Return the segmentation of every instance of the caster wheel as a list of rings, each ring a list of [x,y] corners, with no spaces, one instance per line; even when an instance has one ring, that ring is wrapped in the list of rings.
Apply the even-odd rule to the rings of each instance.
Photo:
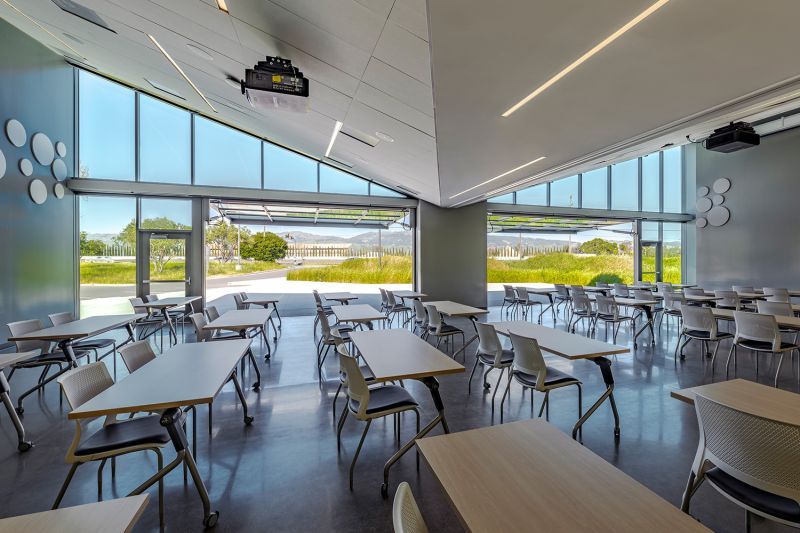
[[[24,411],[24,408],[22,407],[16,407],[15,410],[19,416],[23,415]]]
[[[254,417],[250,416],[248,416],[244,418],[244,421],[247,426],[251,425],[254,420]]]
[[[208,528],[213,528],[217,524],[219,516],[219,511],[214,511],[207,516],[203,521],[203,525]]]
[[[18,444],[18,451],[22,453],[26,452],[31,449],[34,445],[30,442],[27,442],[23,441]]]
[[[271,357],[270,355],[266,355],[265,357],[265,361],[268,362],[270,361]]]
[[[276,343],[277,343],[278,338],[276,337],[278,336],[274,336],[273,338],[273,342]]]
[[[260,382],[257,382],[252,385],[253,390],[257,390],[256,391],[260,389]]]
[[[488,383],[484,383],[483,388],[487,391],[491,389],[491,385]]]
[[[616,439],[619,439],[620,437],[620,430],[619,428],[615,428],[614,431],[614,435]]]
[[[634,349],[637,349],[638,347],[637,343],[634,343]]]
[[[382,483],[381,488],[381,494],[384,499],[388,498],[388,486],[386,483]]]

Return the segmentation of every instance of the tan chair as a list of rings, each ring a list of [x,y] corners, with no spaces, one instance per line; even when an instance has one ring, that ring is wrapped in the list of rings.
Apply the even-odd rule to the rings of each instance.
[[[393,525],[395,533],[427,533],[428,529],[417,505],[409,484],[406,482],[401,482],[397,489],[393,503]]]
[[[691,498],[705,480],[726,498],[746,510],[746,527],[749,532],[752,514],[792,527],[800,528],[800,426],[765,418],[741,411],[714,401],[699,394],[694,398],[700,433],[699,443],[682,501],[682,511],[689,513]]]

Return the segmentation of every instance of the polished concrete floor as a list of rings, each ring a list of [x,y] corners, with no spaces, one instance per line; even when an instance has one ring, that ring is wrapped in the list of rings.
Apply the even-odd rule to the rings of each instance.
[[[349,491],[346,474],[363,426],[352,419],[346,423],[343,448],[338,454],[331,408],[338,366],[332,356],[324,367],[332,381],[320,385],[316,377],[312,317],[286,317],[271,363],[259,358],[265,385],[260,392],[246,391],[254,424],[246,428],[232,387],[227,385],[214,404],[213,436],[207,435],[207,408],[201,408],[198,417],[198,464],[209,490],[214,508],[221,512],[217,531],[391,531],[391,498],[399,481],[409,481],[431,531],[461,531],[461,524],[423,459],[418,473],[411,453],[391,470],[390,500],[380,498],[382,464],[396,448],[391,421],[373,423],[356,468],[355,489]],[[673,361],[676,332],[674,324],[657,336],[654,348],[648,345],[614,359],[615,393],[621,417],[621,439],[615,443],[610,407],[603,405],[584,427],[583,440],[587,447],[674,504],[678,505],[697,445],[698,431],[693,408],[670,397],[669,391],[710,381],[709,363],[696,346],[688,347],[685,360]],[[48,510],[68,470],[63,457],[74,434],[74,424],[66,420],[67,405],[60,406],[57,386],[48,386],[44,393],[27,399],[24,422],[36,446],[25,455],[16,452],[16,435],[5,412],[0,412],[0,517]],[[500,423],[498,414],[492,415],[491,394],[483,394],[476,374],[472,394],[467,395],[467,380],[474,358],[475,344],[467,349],[467,373],[441,378],[441,390],[451,431],[458,431]],[[202,529],[201,503],[190,481],[186,486],[178,469],[166,478],[166,531],[196,531]],[[714,531],[744,531],[744,512],[708,487],[702,487],[693,500],[693,515]],[[153,454],[135,454],[119,459],[114,482],[106,468],[103,499],[124,496],[156,469]],[[604,389],[598,366],[586,361],[568,361],[548,355],[549,363],[584,380],[584,406],[588,406]],[[68,506],[97,500],[97,467],[93,464],[80,467],[61,505]],[[549,421],[567,433],[576,420],[576,394],[572,387],[552,393]],[[506,421],[531,417],[528,399],[514,385]],[[158,530],[157,492],[151,489],[151,501],[136,531]],[[406,383],[424,407],[423,421],[435,412],[427,389],[418,382]],[[14,397],[39,374],[34,370],[18,372],[11,383]],[[784,365],[780,387],[798,390],[793,365]],[[737,376],[755,380],[752,358],[741,356]],[[755,519],[753,531],[777,531],[783,528]],[[403,440],[412,436],[413,415],[409,415],[402,427]],[[726,344],[717,363],[716,380],[723,374]],[[771,383],[767,364],[761,364],[761,382]],[[618,343],[632,345],[627,331],[622,330]],[[531,482],[547,490],[546,481],[531,478]],[[472,331],[468,321],[451,321],[464,328]],[[614,493],[597,495],[599,505]],[[499,308],[492,308],[491,319],[499,319]],[[530,530],[536,530],[533,513]],[[542,398],[537,392],[537,411]]]

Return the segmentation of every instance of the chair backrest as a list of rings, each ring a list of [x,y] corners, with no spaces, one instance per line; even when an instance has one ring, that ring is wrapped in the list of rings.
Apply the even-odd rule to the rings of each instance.
[[[392,291],[388,290],[385,291],[386,294],[388,305],[391,309],[397,305],[396,299]]]
[[[731,307],[735,309],[735,310],[739,310],[741,306],[740,300],[737,291],[715,290],[714,293],[715,297],[720,298],[720,299],[716,301],[716,305],[726,307]]]
[[[220,315],[216,307],[214,306],[208,306],[205,311],[209,322],[211,322],[217,319]]]
[[[569,298],[569,291],[566,286],[567,285],[561,284],[554,284],[555,289],[558,294],[559,297],[565,298]]]
[[[316,303],[318,306],[322,306],[323,304],[320,296],[317,290],[315,289],[311,291]]]
[[[388,299],[387,292],[384,288],[379,288],[379,292],[380,290],[382,304],[384,304],[384,306],[388,304]]]
[[[488,355],[494,357],[493,367],[500,364],[502,353],[502,345],[494,326],[490,324],[474,321],[479,339],[478,353]]]
[[[695,405],[700,431],[700,442],[696,462],[698,468],[707,460],[727,474],[758,489],[800,502],[800,450],[800,427],[795,425],[750,414],[716,402],[699,394],[695,397]]]
[[[197,339],[197,342],[205,342],[210,340],[213,336],[213,331],[204,329],[204,326],[208,323],[204,315],[200,313],[191,313],[189,317],[194,327]]]
[[[519,286],[521,287],[516,287],[516,296],[518,299],[526,301],[529,300],[529,295],[527,287],[525,287]],[[512,291],[514,290],[513,288]]]
[[[159,300],[159,296],[155,294],[149,294],[144,297],[144,302],[148,303],[153,302]]]
[[[681,306],[686,305],[687,301],[684,295],[678,293],[672,292],[664,293],[664,305],[667,310],[674,311],[682,311]]]
[[[757,309],[758,313],[763,314],[782,316],[794,316],[794,312],[791,303],[780,301],[767,301],[757,300]]]
[[[753,286],[749,286],[733,285],[732,290],[738,293],[754,293],[755,291]]]
[[[114,383],[104,362],[97,362],[84,365],[69,371],[57,379],[60,384],[71,409],[75,409],[96,396],[113,385]]]
[[[412,492],[410,486],[407,482],[401,482],[396,491],[393,503],[393,524],[395,533],[427,533],[428,529],[417,505]]]
[[[320,325],[322,338],[325,339],[331,339],[332,335],[330,324],[328,320],[328,316],[322,308],[318,306],[317,311],[317,315],[318,321]]]
[[[682,293],[686,296],[705,296],[706,294],[704,289],[700,288],[684,288]]]
[[[600,294],[596,296],[597,314],[608,315],[613,316],[614,319],[618,318],[619,314],[617,305],[613,297],[607,297]]]
[[[674,289],[672,283],[664,282],[657,282],[656,284],[658,292],[662,293],[662,294],[670,292],[674,292]]]
[[[246,306],[242,297],[241,293],[233,293],[233,296],[237,310],[243,310],[247,307]]]
[[[345,382],[348,398],[357,402],[359,407],[356,417],[360,419],[365,419],[368,406],[370,393],[369,388],[359,368],[359,366],[355,358],[337,350],[339,355],[340,369],[346,377]]]
[[[536,375],[537,379],[536,388],[541,389],[546,381],[547,367],[537,341],[533,338],[521,336],[510,331],[511,342],[514,351],[513,370],[527,374]]]
[[[144,304],[144,299],[137,297],[133,298],[129,298],[129,301],[132,306],[134,313],[148,313],[148,308]]]
[[[573,297],[577,294],[585,294],[586,292],[583,286],[581,285],[571,285],[570,284],[569,289],[570,292]]]
[[[421,301],[417,299],[413,300],[414,311],[416,318],[417,323],[425,326],[428,322],[426,309]]]
[[[438,333],[442,326],[443,322],[441,315],[434,305],[424,304],[425,309],[427,313],[429,327],[435,328],[436,332]]]
[[[67,311],[58,313],[50,314],[48,316],[53,326],[56,326],[67,323],[72,322],[75,320],[72,312]]]
[[[788,289],[782,288],[763,288],[763,294],[767,297],[767,301],[774,302],[790,302],[790,295]]]
[[[773,350],[777,351],[781,345],[781,336],[777,322],[774,316],[770,315],[738,311],[734,311],[734,318],[736,327],[735,342],[744,339],[771,343]]]
[[[514,299],[516,295],[514,288],[510,285],[503,285],[504,291],[504,297],[507,299]]]
[[[12,337],[38,330],[43,328],[41,321],[37,319],[32,319],[8,323],[7,326]],[[14,341],[18,352],[23,352],[39,350],[44,354],[50,353],[52,344],[50,341],[40,340],[23,340],[19,341]]]
[[[192,300],[188,305],[188,306],[190,313],[202,313],[203,311],[203,304],[202,300]]]
[[[156,358],[156,357],[149,340],[141,340],[126,345],[118,349],[120,355],[129,373],[132,373]]]
[[[582,312],[590,314],[592,313],[592,308],[591,301],[588,296],[585,292],[581,293],[575,293],[573,296],[573,306],[575,311]]]
[[[685,330],[708,332],[713,339],[717,336],[718,330],[717,322],[711,309],[707,307],[692,306],[686,305],[681,305],[680,309],[682,316],[683,329]]]
[[[619,283],[613,283],[613,289],[614,295],[620,297],[629,297],[629,290],[627,285]]]
[[[633,298],[640,300],[651,301],[655,301],[655,297],[650,289],[635,289],[631,292],[633,292]],[[671,294],[670,292],[665,294]]]

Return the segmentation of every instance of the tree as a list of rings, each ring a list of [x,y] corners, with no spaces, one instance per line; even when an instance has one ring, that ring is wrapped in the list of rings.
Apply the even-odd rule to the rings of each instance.
[[[595,238],[582,244],[579,248],[580,253],[600,255],[614,255],[618,253],[618,246],[616,243],[600,238]]]
[[[241,248],[241,255],[245,258],[250,258],[263,261],[274,261],[285,257],[288,251],[288,245],[286,241],[277,235],[271,232],[257,232],[247,242],[243,242]]]
[[[80,256],[101,256],[105,254],[105,245],[102,241],[95,239],[88,239],[87,232],[82,231],[80,234]]]
[[[172,239],[152,239],[150,242],[150,258],[156,273],[162,273],[167,263],[176,256],[184,252],[183,246],[178,242]],[[158,217],[156,218],[143,220],[141,225],[142,229],[174,230],[183,230],[190,229],[190,227],[176,222],[166,217]],[[135,219],[132,219],[119,234],[117,241],[135,248],[136,244],[137,232]]]
[[[251,232],[245,228],[238,228],[230,224],[223,220],[218,224],[209,227],[206,233],[206,242],[217,252],[219,259],[223,262],[227,262],[235,257],[237,245],[240,235],[242,247],[246,244],[250,238]]]

